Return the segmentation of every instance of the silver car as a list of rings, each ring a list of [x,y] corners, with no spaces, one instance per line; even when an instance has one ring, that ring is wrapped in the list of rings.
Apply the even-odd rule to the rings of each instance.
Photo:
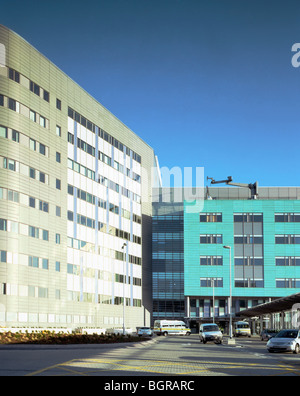
[[[199,340],[204,344],[208,341],[212,341],[218,344],[221,344],[223,340],[223,335],[219,328],[216,324],[212,323],[208,323],[210,324],[201,324],[199,330]]]
[[[296,329],[288,329],[284,330],[281,330],[276,336],[271,338],[267,343],[267,348],[269,352],[284,351],[292,352],[296,354],[299,353],[300,349],[300,330]]]
[[[153,332],[151,328],[149,327],[141,327],[137,329],[137,335],[140,336],[148,336],[152,337],[153,336]]]

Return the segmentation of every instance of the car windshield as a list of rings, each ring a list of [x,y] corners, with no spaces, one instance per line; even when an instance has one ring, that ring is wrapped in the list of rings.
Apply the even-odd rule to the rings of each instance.
[[[276,338],[297,338],[298,331],[296,330],[283,330],[279,332],[276,336]]]
[[[249,328],[249,325],[247,324],[239,324],[238,323],[237,328]]]
[[[207,332],[214,331],[219,331],[219,328],[216,326],[212,325],[210,326],[205,326],[203,329],[203,331]]]

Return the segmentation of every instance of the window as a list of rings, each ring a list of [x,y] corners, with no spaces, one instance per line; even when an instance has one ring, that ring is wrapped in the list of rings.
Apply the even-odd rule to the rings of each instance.
[[[14,111],[16,111],[16,100],[12,99],[13,98],[8,98],[8,108]]]
[[[3,161],[3,167],[6,169],[13,170],[11,171],[16,171],[16,161],[15,161],[11,159],[4,158]]]
[[[200,213],[200,222],[222,222],[222,213]]]
[[[74,135],[69,132],[68,133],[68,142],[72,144],[74,144]]]
[[[61,127],[57,125],[56,126],[56,135],[60,137],[61,137]]]
[[[9,68],[9,78],[14,81],[18,83],[20,82],[20,76],[19,72],[18,72],[13,69]]]
[[[31,178],[35,179],[36,175],[35,173],[35,169],[31,168],[29,170],[29,174],[30,178]]]
[[[49,262],[48,264],[48,259],[44,259],[43,257],[42,262],[42,269],[48,270],[48,266]]]
[[[57,206],[56,207],[56,216],[61,217],[61,207]]]
[[[40,267],[39,266],[39,258],[34,256],[29,256],[28,259],[28,266],[36,268]]]
[[[200,244],[222,244],[222,235],[219,235],[210,234],[206,235],[200,235]]]
[[[7,137],[7,128],[2,126],[0,126],[0,137],[8,138]]]
[[[201,256],[200,259],[200,265],[223,265],[223,257],[221,256]]]
[[[275,212],[275,222],[300,222],[300,214],[298,213],[282,213],[276,214]]]
[[[30,138],[29,145],[30,149],[34,151],[36,151],[36,142],[35,140]]]
[[[32,110],[30,110],[30,117],[29,117],[31,121],[37,122],[36,121],[36,112]]]
[[[44,127],[45,129],[46,125],[46,119],[42,116],[40,116],[40,126]]]
[[[0,230],[5,231],[7,231],[7,220],[3,219],[0,219]]]
[[[37,95],[40,96],[40,89],[39,85],[35,84],[34,82],[30,81],[30,91],[31,91]]]
[[[29,236],[35,238],[39,238],[39,228],[31,226],[29,226]]]
[[[56,233],[56,235],[55,240],[56,244],[60,244],[61,242],[60,234]]]
[[[61,262],[57,261],[55,263],[55,270],[56,272],[60,272],[60,263]]]
[[[18,132],[14,130],[12,130],[12,140],[19,143],[19,132]]]
[[[39,146],[39,150],[40,154],[45,155],[46,155],[46,146],[44,144],[40,143]]]
[[[40,200],[39,203],[39,210],[43,211],[48,213],[49,211],[49,204],[46,202]]]
[[[0,106],[4,106],[4,97],[1,93],[0,96]]]
[[[7,252],[5,251],[0,251],[0,262],[6,262],[7,260]]]
[[[61,180],[60,179],[56,179],[56,189],[62,190],[61,189]]]
[[[61,163],[61,154],[58,152],[56,152],[56,162]]]
[[[39,172],[39,178],[40,182],[45,183],[45,173],[41,172]]]
[[[43,99],[48,102],[49,102],[50,96],[48,91],[44,90],[43,95]]]
[[[49,232],[46,230],[42,230],[42,238],[44,241],[48,241],[49,239]]]
[[[29,197],[29,206],[33,208],[35,208],[35,198],[31,197]]]
[[[67,214],[67,218],[69,221],[73,221],[74,216],[72,211],[68,211]]]
[[[56,99],[56,108],[60,110],[61,110],[61,100],[57,99]]]
[[[300,235],[288,234],[286,235],[275,235],[275,244],[300,244]]]

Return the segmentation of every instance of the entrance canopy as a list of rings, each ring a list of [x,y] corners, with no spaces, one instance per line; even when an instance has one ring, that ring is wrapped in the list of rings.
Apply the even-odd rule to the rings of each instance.
[[[273,301],[256,306],[242,311],[237,312],[235,315],[239,317],[248,317],[261,316],[265,314],[270,314],[285,311],[291,310],[294,304],[300,304],[300,292],[289,296],[277,299]],[[299,305],[298,309],[300,308]]]

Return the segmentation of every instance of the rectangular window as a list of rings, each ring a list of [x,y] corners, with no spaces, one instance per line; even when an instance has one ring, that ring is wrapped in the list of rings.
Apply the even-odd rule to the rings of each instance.
[[[29,170],[29,174],[30,178],[36,179],[34,178],[36,178],[35,169],[31,168]]]
[[[40,116],[40,126],[44,127],[45,129],[46,125],[46,119],[42,116]]]
[[[56,126],[56,135],[60,137],[61,137],[61,127],[57,125]]]
[[[31,226],[29,226],[29,228],[28,232],[29,236],[35,238],[39,238],[39,228]]]
[[[61,163],[61,154],[58,152],[56,152],[56,162]]]
[[[5,251],[0,251],[0,261],[5,263],[7,260],[7,252]]]
[[[29,117],[31,121],[37,122],[36,121],[36,112],[32,110],[30,110],[30,117]]]
[[[46,230],[42,230],[42,237],[44,241],[49,241],[49,232]]]
[[[43,183],[45,183],[45,178],[46,180],[45,175],[46,177],[45,173],[41,172],[39,172],[39,181]]]
[[[12,130],[12,140],[19,143],[19,132],[18,132],[14,130]]]
[[[40,154],[45,155],[46,155],[46,146],[44,144],[40,143],[39,146],[39,150]]]
[[[56,189],[62,190],[61,189],[61,180],[60,179],[56,179]]]
[[[200,213],[200,222],[222,222],[222,213]]]
[[[2,126],[0,126],[0,137],[7,138],[7,128]]]
[[[29,206],[33,208],[35,208],[35,198],[31,197],[29,197]]]
[[[0,230],[5,231],[7,231],[7,220],[3,219],[0,219]]]
[[[57,261],[55,263],[55,270],[56,272],[60,272],[60,263],[61,262]]]
[[[43,258],[42,261],[42,269],[48,270],[48,266],[49,264],[48,259]]]
[[[16,100],[12,99],[13,98],[8,98],[8,108],[14,111],[16,111]]]
[[[48,91],[44,90],[43,95],[43,99],[48,102],[49,102],[50,98],[50,95]]]
[[[56,233],[56,235],[55,240],[56,244],[60,244],[61,242],[60,234]]]
[[[56,216],[61,217],[61,207],[60,206],[56,206]]]
[[[60,110],[61,110],[61,100],[57,99],[56,99],[56,108]]]

